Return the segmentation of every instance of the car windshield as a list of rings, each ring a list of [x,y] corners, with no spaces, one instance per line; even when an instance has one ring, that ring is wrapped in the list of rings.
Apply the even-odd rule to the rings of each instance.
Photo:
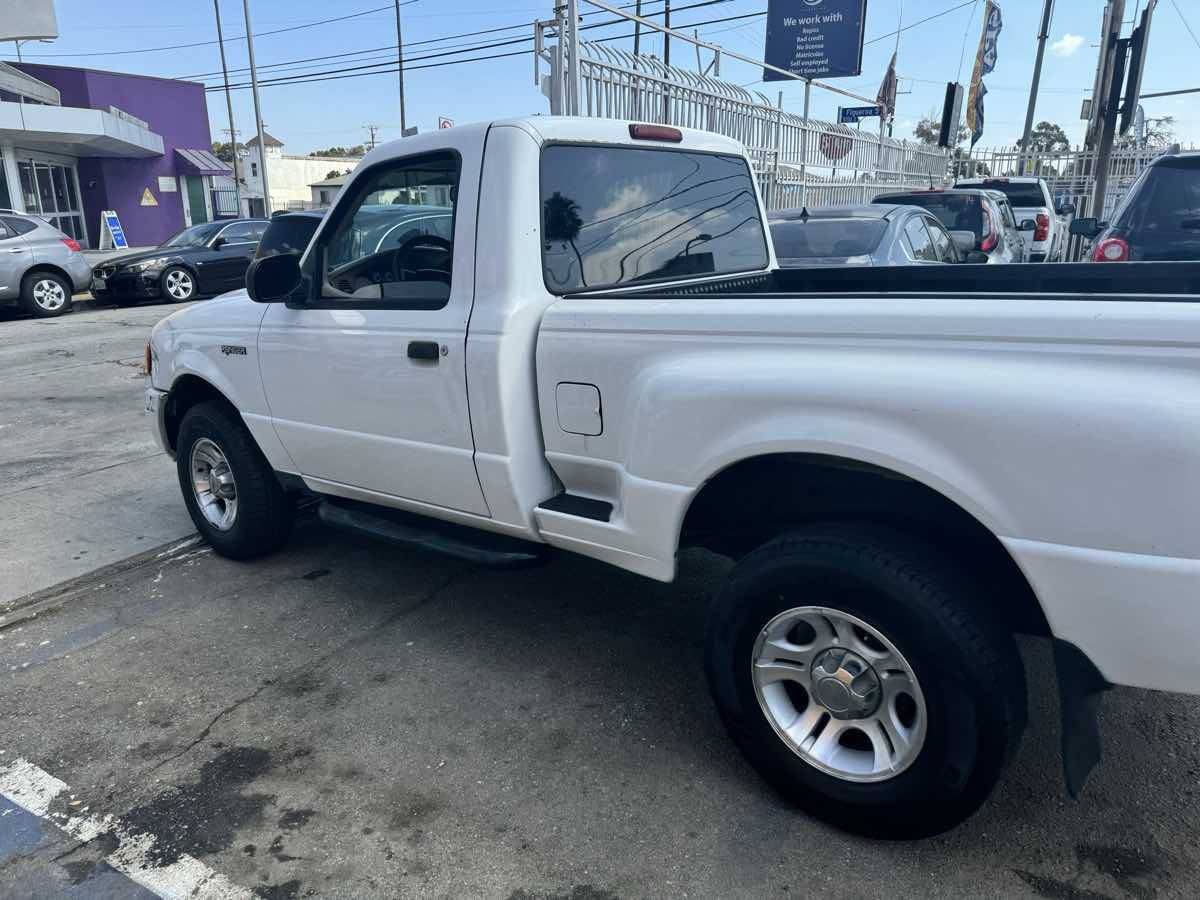
[[[878,247],[888,225],[881,219],[847,218],[836,219],[811,218],[807,220],[793,220],[768,222],[778,259],[802,259],[861,256],[870,254]]]
[[[190,227],[175,235],[164,242],[159,246],[165,248],[170,247],[174,248],[195,247],[205,245],[227,222],[215,222]]]
[[[961,230],[970,231],[979,236],[982,232],[982,219],[980,197],[976,195],[956,194],[941,192],[922,193],[879,196],[874,202],[884,202],[918,206],[923,207],[935,215],[947,230],[952,231]]]
[[[996,180],[985,180],[979,186],[989,190],[1001,191],[1007,197],[1011,205],[1016,208],[1047,207],[1047,202],[1040,185],[1036,183],[1029,183],[1011,182]]]

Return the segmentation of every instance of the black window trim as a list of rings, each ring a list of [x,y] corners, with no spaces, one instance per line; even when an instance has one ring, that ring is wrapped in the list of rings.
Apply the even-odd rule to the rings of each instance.
[[[297,300],[295,293],[285,304],[291,309],[345,309],[433,311],[447,307],[453,295],[453,257],[457,240],[458,198],[453,203],[451,217],[451,236],[452,256],[450,290],[444,300],[379,300],[344,298],[326,298],[320,295],[324,280],[324,238],[335,233],[353,206],[358,204],[371,178],[378,172],[429,158],[448,155],[454,159],[456,186],[461,194],[462,180],[462,154],[454,147],[443,147],[379,161],[353,176],[351,192],[343,192],[336,205],[332,207],[321,222],[303,258],[312,268],[313,276],[308,278],[307,295]]]
[[[538,153],[538,186],[537,209],[539,256],[538,262],[543,276],[543,285],[553,297],[573,297],[613,291],[636,291],[641,288],[667,284],[687,284],[703,280],[724,279],[762,273],[771,271],[773,243],[768,243],[769,226],[756,177],[748,159],[742,153],[707,150],[699,150],[677,147],[646,146],[617,142],[566,140],[553,140],[542,143]],[[745,166],[752,185],[762,238],[765,263],[763,267],[732,272],[712,273],[686,278],[672,276],[656,279],[649,279],[566,290],[551,287],[547,282],[543,255],[541,232],[543,225],[542,197],[544,193],[542,155],[547,148],[557,146],[653,151],[679,154],[687,153],[740,159]]]

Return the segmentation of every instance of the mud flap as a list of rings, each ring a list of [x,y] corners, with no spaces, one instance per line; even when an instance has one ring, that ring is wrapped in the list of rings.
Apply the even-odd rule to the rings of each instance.
[[[1061,724],[1061,744],[1065,779],[1068,791],[1073,798],[1078,798],[1088,776],[1100,758],[1101,747],[1096,718],[1101,694],[1112,687],[1104,678],[1091,660],[1073,643],[1053,638],[1054,655],[1060,698]]]

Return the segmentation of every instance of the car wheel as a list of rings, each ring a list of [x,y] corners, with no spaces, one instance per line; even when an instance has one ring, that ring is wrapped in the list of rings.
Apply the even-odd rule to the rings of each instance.
[[[783,794],[811,814],[854,833],[876,837],[917,838],[942,832],[966,818],[986,799],[1014,750],[1026,720],[1025,675],[1011,634],[972,603],[980,594],[958,568],[931,548],[891,531],[863,526],[830,526],[799,531],[772,540],[739,562],[714,604],[706,636],[706,671],[718,709],[733,738],[758,771]]]
[[[21,288],[21,305],[26,312],[39,317],[52,317],[60,315],[70,310],[72,305],[72,288],[65,278],[50,272],[32,272],[23,278]]]
[[[235,413],[217,403],[201,403],[188,410],[181,421],[177,443],[177,469],[180,484],[189,513],[198,530],[219,554],[234,559],[249,559],[272,552],[285,544],[292,526],[294,507],[245,425]]]
[[[196,294],[196,282],[194,274],[189,270],[181,266],[170,266],[160,276],[160,290],[164,299],[173,302],[185,302],[193,299]]]

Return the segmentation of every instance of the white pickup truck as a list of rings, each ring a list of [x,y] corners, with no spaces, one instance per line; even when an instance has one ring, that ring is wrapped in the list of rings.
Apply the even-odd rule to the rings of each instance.
[[[1053,195],[1044,179],[1033,176],[1014,176],[1010,177],[990,177],[958,180],[956,188],[981,188],[1000,191],[1007,196],[1015,218],[1019,222],[1029,219],[1034,221],[1034,228],[1030,237],[1029,262],[1063,262],[1067,247],[1069,222],[1075,211],[1075,205],[1066,201],[1056,207]]]
[[[163,448],[177,459],[182,494],[196,526],[219,553],[244,560],[281,547],[303,495],[327,524],[499,565],[535,561],[548,545],[599,559],[656,580],[674,579],[682,548],[702,546],[736,561],[711,606],[705,654],[712,695],[732,736],[766,779],[813,814],[860,833],[917,837],[952,827],[984,802],[1020,737],[1026,718],[1026,680],[1012,635],[1025,631],[1053,638],[1063,704],[1065,770],[1073,794],[1096,759],[1095,698],[1111,684],[1200,693],[1200,266],[1184,263],[777,270],[752,169],[739,144],[714,134],[604,120],[537,117],[458,127],[379,146],[362,161],[303,253],[257,259],[242,290],[170,315],[155,328],[147,353],[147,405]]]

